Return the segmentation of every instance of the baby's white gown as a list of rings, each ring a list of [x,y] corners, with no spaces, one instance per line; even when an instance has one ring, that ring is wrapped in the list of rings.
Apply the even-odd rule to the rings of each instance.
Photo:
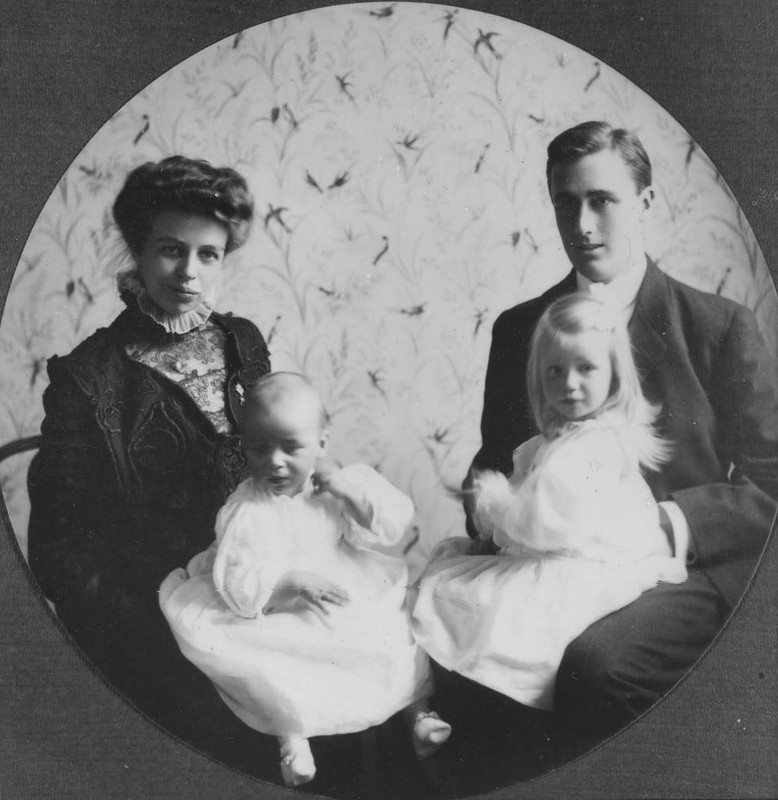
[[[431,675],[427,655],[413,642],[406,605],[407,569],[403,559],[374,550],[399,542],[413,517],[413,502],[368,466],[356,464],[343,469],[350,482],[360,487],[374,509],[371,529],[362,528],[346,511],[344,503],[328,494],[314,495],[309,490],[294,497],[268,495],[250,477],[235,490],[217,516],[215,545],[192,560],[186,570],[175,570],[160,586],[160,605],[184,655],[208,676],[232,711],[253,729],[277,736],[314,736],[356,732],[381,723],[412,702],[431,694]],[[327,604],[330,613],[325,615],[299,597],[267,615],[261,614],[279,578],[290,569],[316,572],[347,590],[350,601],[343,606]]]
[[[499,473],[484,473],[478,481],[476,523],[480,531],[492,535],[498,555],[467,555],[471,540],[461,537],[443,540],[433,552],[417,588],[409,592],[414,634],[420,645],[441,665],[530,706],[552,711],[555,678],[566,646],[592,623],[628,604],[659,581],[682,582],[687,577],[684,561],[660,554],[667,551],[666,537],[659,526],[656,504],[631,452],[629,433],[610,417],[567,424],[558,437],[550,441],[538,435],[514,451],[514,470],[509,480]]]

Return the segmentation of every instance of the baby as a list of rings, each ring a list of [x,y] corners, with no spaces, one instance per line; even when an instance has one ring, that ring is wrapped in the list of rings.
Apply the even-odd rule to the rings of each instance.
[[[247,390],[240,420],[241,437],[251,476],[237,488],[217,515],[215,544],[188,564],[170,574],[160,588],[160,604],[184,655],[208,676],[232,711],[250,727],[279,738],[282,776],[287,785],[305,784],[316,775],[308,737],[355,732],[380,724],[402,709],[409,724],[417,757],[428,757],[450,736],[451,728],[426,705],[433,687],[428,657],[412,638],[405,601],[408,571],[403,560],[380,551],[400,541],[414,514],[412,501],[367,465],[356,464],[340,468],[325,456],[328,437],[324,407],[312,386],[302,375],[278,372],[264,377]]]

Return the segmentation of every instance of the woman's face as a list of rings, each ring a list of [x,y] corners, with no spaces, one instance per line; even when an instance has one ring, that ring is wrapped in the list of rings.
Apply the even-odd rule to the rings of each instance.
[[[228,235],[226,227],[209,216],[182,210],[163,210],[154,217],[150,231],[138,255],[140,271],[147,290],[153,301],[166,312],[176,315],[196,309],[203,300],[214,302],[223,282],[224,260]]]

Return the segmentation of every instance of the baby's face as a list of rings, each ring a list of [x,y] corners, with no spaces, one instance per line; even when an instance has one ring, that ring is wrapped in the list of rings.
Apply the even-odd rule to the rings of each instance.
[[[254,406],[248,410],[242,421],[241,430],[244,451],[251,474],[265,490],[277,495],[293,496],[299,493],[314,470],[318,459],[324,451],[326,437],[322,430],[319,408],[306,397],[291,397],[288,402],[275,402],[265,406]]]

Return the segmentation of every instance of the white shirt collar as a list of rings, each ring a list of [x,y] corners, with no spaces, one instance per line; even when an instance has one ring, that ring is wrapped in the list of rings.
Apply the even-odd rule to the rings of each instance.
[[[600,288],[597,293],[598,297],[607,298],[607,302],[616,310],[622,310],[631,312],[634,308],[637,296],[647,268],[647,263],[640,268],[633,269],[615,278],[607,284],[598,284]],[[586,291],[594,283],[577,271],[576,275],[577,287],[579,291]]]

